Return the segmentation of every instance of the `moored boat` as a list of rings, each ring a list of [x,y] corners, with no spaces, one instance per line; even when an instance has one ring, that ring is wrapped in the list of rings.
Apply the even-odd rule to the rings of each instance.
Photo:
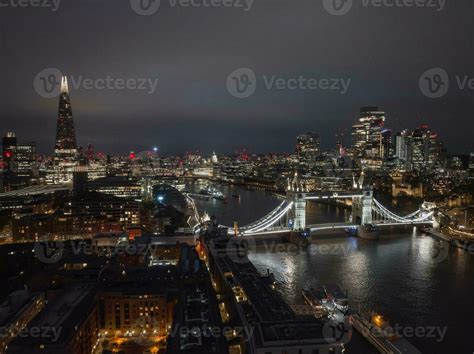
[[[348,311],[349,308],[348,303],[347,294],[343,293],[339,287],[340,286],[338,286],[334,284],[329,284],[331,285],[326,285],[324,286],[324,290],[328,299],[333,301],[334,304],[337,309],[344,313]]]

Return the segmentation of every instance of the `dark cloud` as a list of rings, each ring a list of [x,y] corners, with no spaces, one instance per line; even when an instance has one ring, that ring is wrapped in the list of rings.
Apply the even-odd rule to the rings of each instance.
[[[1,53],[0,58],[2,103],[0,110],[3,132],[14,129],[23,141],[36,140],[42,152],[52,152],[58,99],[43,99],[33,90],[33,78],[43,68],[54,67],[69,75],[88,78],[159,78],[158,91],[150,96],[144,91],[70,90],[79,144],[92,142],[101,150],[114,153],[160,146],[163,152],[178,153],[189,149],[228,152],[245,147],[254,152],[293,150],[295,134],[315,129],[321,133],[324,147],[333,146],[335,132],[348,128],[357,118],[359,105],[378,105],[387,111],[388,125],[395,129],[410,128],[425,122],[439,132],[452,152],[467,152],[474,149],[471,135],[474,92],[451,88],[446,96],[439,99],[430,99],[423,96],[418,87],[418,79],[423,72],[434,67],[442,67],[451,75],[472,76],[474,13],[471,0],[448,1],[444,10],[412,8],[364,8],[361,0],[355,0],[352,10],[345,16],[333,16],[325,11],[320,0],[255,0],[250,11],[234,8],[213,8],[171,7],[169,1],[161,0],[160,10],[154,16],[140,16],[133,12],[127,0],[63,0],[57,12],[39,8],[0,8]],[[351,85],[348,94],[323,91],[265,90],[261,75],[284,77],[351,78]],[[255,94],[246,99],[233,98],[226,90],[226,80],[229,73],[240,67],[252,68],[259,79]]]

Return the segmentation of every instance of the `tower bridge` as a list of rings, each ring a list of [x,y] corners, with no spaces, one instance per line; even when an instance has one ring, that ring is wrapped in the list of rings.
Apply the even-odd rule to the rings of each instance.
[[[288,184],[285,200],[265,216],[250,224],[242,227],[234,227],[234,232],[242,236],[288,232],[292,231],[299,232],[315,232],[320,230],[343,229],[367,225],[378,227],[402,225],[436,225],[435,212],[435,205],[431,203],[423,203],[418,210],[408,215],[400,216],[391,211],[373,197],[373,190],[369,187],[356,189],[350,192],[316,193],[305,192],[304,186],[298,182],[297,173],[292,181]],[[306,221],[306,206],[308,201],[323,200],[330,200],[332,199],[352,199],[352,208],[351,217],[347,223],[336,223],[308,225]]]

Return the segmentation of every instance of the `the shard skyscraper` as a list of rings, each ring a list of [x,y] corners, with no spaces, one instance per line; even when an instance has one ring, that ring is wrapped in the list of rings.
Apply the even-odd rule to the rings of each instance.
[[[61,87],[59,103],[56,138],[54,157],[54,176],[53,183],[68,183],[72,181],[73,169],[78,165],[78,152],[72,111],[67,80],[67,76],[63,76],[61,80]]]

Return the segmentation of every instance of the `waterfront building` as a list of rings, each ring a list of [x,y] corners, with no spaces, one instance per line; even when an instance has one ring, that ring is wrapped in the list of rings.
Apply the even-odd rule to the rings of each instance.
[[[211,224],[202,236],[200,241],[201,257],[206,260],[213,279],[214,287],[219,296],[222,316],[227,321],[239,324],[244,330],[239,337],[234,339],[233,345],[228,348],[233,352],[271,354],[288,353],[304,353],[339,354],[343,352],[343,345],[330,334],[323,331],[325,323],[313,317],[307,317],[296,314],[275,289],[275,280],[272,274],[262,275],[248,259],[248,247],[237,239],[229,238],[223,230]]]

